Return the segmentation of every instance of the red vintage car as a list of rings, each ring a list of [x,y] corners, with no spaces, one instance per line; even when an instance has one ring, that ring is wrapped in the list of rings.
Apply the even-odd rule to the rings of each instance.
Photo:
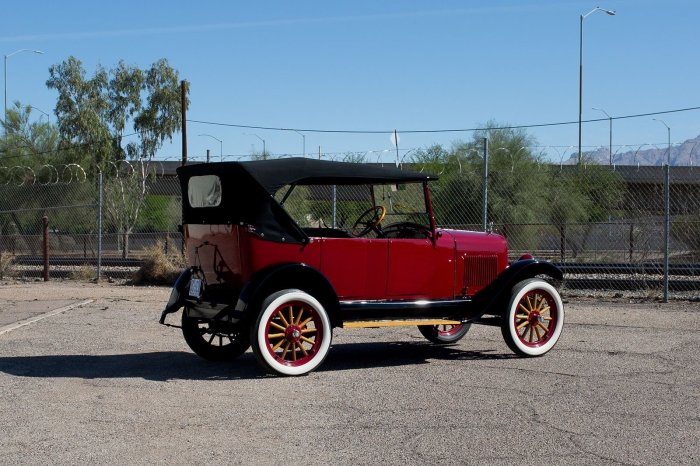
[[[260,364],[270,372],[285,375],[302,375],[318,367],[330,350],[333,328],[414,326],[432,343],[447,344],[459,341],[474,323],[496,321],[506,342],[517,355],[539,356],[551,350],[561,334],[564,318],[563,302],[551,281],[562,280],[558,268],[527,255],[509,265],[506,239],[496,234],[439,228],[436,223],[428,185],[437,177],[393,167],[294,158],[273,160],[187,165],[177,170],[182,190],[182,227],[190,266],[178,278],[159,322],[166,325],[166,316],[183,308],[181,326],[185,340],[195,353],[210,360],[234,359],[251,347]]]

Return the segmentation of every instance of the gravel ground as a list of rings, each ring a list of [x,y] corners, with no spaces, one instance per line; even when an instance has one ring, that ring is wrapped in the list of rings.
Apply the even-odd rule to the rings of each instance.
[[[21,284],[10,282],[0,284],[0,447],[2,464],[156,463],[167,464],[272,464],[300,462],[312,464],[515,464],[542,462],[550,464],[700,464],[700,304],[692,302],[661,303],[569,299],[563,336],[555,348],[542,358],[525,359],[512,356],[495,327],[474,326],[465,339],[450,348],[427,344],[414,328],[336,330],[330,355],[319,370],[299,379],[265,376],[250,352],[229,363],[210,363],[191,354],[178,330],[157,325],[169,289],[57,282]]]

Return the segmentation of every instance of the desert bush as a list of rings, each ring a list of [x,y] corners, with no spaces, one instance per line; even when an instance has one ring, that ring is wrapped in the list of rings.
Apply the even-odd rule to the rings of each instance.
[[[146,250],[143,264],[132,278],[131,283],[139,285],[172,285],[179,275],[185,265],[185,260],[182,254],[170,252],[166,253],[164,243],[159,241],[154,245]]]

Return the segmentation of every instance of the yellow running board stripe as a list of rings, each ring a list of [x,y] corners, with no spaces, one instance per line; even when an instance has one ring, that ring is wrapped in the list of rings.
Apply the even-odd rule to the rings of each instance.
[[[431,326],[436,325],[460,325],[461,321],[433,319],[434,320],[402,320],[380,321],[355,321],[343,323],[343,328],[371,328],[388,327],[411,326],[427,325]]]

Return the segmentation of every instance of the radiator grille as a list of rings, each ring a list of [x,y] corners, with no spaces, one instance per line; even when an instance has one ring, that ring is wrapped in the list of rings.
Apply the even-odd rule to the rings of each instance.
[[[465,280],[464,287],[470,291],[474,291],[483,287],[491,283],[497,277],[497,264],[498,257],[495,255],[479,255],[475,256],[466,256],[464,260],[465,262]]]

